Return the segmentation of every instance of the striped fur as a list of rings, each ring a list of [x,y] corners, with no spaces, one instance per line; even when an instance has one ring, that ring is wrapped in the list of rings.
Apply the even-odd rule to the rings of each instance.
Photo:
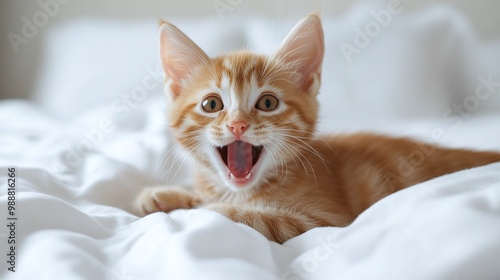
[[[352,222],[360,213],[382,198],[404,188],[444,174],[493,162],[500,161],[500,153],[446,149],[406,139],[367,134],[336,136],[320,136],[314,133],[319,105],[316,98],[319,89],[323,48],[323,38],[319,17],[313,13],[296,26],[277,51],[272,56],[264,56],[242,51],[211,59],[180,31],[169,23],[163,23],[161,29],[161,54],[166,76],[165,86],[170,104],[169,114],[170,124],[178,142],[197,161],[197,174],[193,188],[187,189],[176,187],[155,187],[144,190],[134,204],[138,213],[143,215],[154,212],[203,207],[219,212],[233,220],[253,227],[269,239],[281,243],[312,228],[322,226],[345,226]],[[246,126],[240,140],[263,147],[263,152],[253,170],[253,179],[244,186],[235,185],[228,177],[227,172],[215,149],[230,144],[236,139],[230,128],[234,122],[244,122]],[[264,94],[271,94],[279,99],[279,105],[274,111],[266,112],[256,108],[257,100]],[[208,96],[217,96],[225,107],[216,113],[205,112],[200,104]]]

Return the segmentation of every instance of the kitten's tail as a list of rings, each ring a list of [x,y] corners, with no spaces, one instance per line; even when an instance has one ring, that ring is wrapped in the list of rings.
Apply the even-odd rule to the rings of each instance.
[[[477,151],[462,149],[454,149],[444,148],[428,144],[414,142],[413,146],[415,149],[408,153],[404,153],[399,161],[398,170],[400,175],[404,175],[407,179],[405,183],[405,187],[411,185],[440,176],[462,170],[481,166],[496,162],[500,162],[500,152],[486,151]]]

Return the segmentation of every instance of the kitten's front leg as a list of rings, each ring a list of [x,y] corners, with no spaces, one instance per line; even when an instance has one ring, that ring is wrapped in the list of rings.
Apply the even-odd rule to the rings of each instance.
[[[139,195],[134,204],[134,211],[141,216],[156,212],[169,212],[178,209],[190,209],[195,207],[201,203],[201,199],[193,192],[181,187],[173,187],[161,186],[159,187],[150,187],[143,190]]]
[[[218,212],[226,216],[236,222],[245,224],[257,230],[267,238],[280,244],[313,228],[319,226],[317,223],[310,218],[300,213],[289,210],[268,205],[237,205],[225,203],[213,203],[204,208]]]

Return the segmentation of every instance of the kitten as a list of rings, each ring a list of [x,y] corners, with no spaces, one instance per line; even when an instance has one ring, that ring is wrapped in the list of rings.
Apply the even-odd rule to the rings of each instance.
[[[136,210],[143,215],[159,211],[169,212],[176,209],[201,207],[219,212],[233,220],[251,226],[271,240],[281,243],[314,227],[348,225],[363,211],[382,198],[404,188],[447,173],[500,161],[500,153],[446,149],[402,138],[393,138],[369,134],[360,134],[337,136],[316,136],[315,130],[318,108],[317,96],[320,84],[322,60],[324,52],[323,33],[319,16],[312,13],[296,25],[276,52],[268,57],[242,51],[210,59],[193,41],[171,24],[163,22],[160,29],[160,55],[166,78],[165,86],[170,105],[169,115],[171,127],[179,144],[191,154],[198,166],[195,184],[192,188],[170,187],[155,187],[144,189],[135,203]],[[401,159],[415,163],[411,168],[402,168]]]

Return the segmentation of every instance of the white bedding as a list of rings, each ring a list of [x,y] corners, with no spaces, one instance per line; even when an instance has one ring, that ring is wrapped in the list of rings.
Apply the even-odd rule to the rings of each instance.
[[[53,31],[49,37],[37,92],[37,103],[25,101],[4,101],[0,103],[0,279],[13,279],[285,279],[500,279],[500,163],[454,173],[428,181],[385,198],[371,207],[346,228],[316,228],[281,245],[269,241],[249,227],[235,223],[216,213],[201,209],[152,214],[142,219],[129,213],[131,202],[144,186],[189,183],[190,161],[173,148],[164,116],[165,105],[159,84],[147,89],[144,99],[125,106],[123,95],[131,95],[136,86],[143,86],[144,77],[155,79],[156,60],[154,23],[131,22],[121,23],[78,21]],[[491,75],[494,81],[500,81],[500,69],[495,61],[500,57],[500,42],[481,42],[456,11],[438,7],[396,19],[351,63],[347,63],[338,47],[340,42],[351,40],[353,26],[363,26],[371,17],[366,11],[380,7],[364,5],[336,20],[325,19],[327,53],[321,99],[322,104],[319,131],[336,133],[366,130],[413,137],[452,147],[500,150],[500,86],[494,86],[490,97],[468,116],[452,121],[441,116],[457,102],[461,104],[479,83],[477,77]],[[264,51],[274,48],[294,21],[274,22],[273,31],[269,31],[264,20],[251,20],[230,24],[201,19],[193,22],[180,22],[180,27],[211,54],[222,52],[228,39],[235,48],[242,44]],[[9,167],[16,167],[16,273],[8,272],[7,183]],[[437,129],[446,137],[437,142],[432,138]],[[131,43],[116,51],[117,39]],[[426,54],[440,48],[437,58],[425,58]],[[452,69],[455,76],[446,78]]]

